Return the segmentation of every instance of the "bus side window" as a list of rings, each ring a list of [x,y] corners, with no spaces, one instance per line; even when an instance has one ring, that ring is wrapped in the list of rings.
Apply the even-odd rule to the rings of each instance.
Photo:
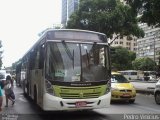
[[[44,67],[44,45],[45,44],[41,45],[39,49],[40,53],[39,62],[39,69],[43,69]]]
[[[35,58],[36,56],[34,48],[30,53],[30,58],[29,59],[30,63],[29,61],[30,65],[29,69],[32,70],[35,68]]]

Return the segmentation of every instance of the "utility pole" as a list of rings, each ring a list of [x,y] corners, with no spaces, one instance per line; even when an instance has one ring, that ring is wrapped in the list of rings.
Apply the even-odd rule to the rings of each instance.
[[[153,50],[154,54],[154,63],[155,61],[155,45],[156,33],[154,35],[154,52]]]

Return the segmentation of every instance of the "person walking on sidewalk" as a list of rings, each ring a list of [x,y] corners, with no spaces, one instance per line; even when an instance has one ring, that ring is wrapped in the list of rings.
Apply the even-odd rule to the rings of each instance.
[[[3,97],[1,86],[1,83],[0,86],[0,113],[2,111],[2,107]]]
[[[8,75],[6,78],[6,82],[4,88],[6,99],[6,106],[4,107],[8,107],[8,99],[12,101],[12,105],[14,105],[15,101],[15,96],[13,90],[13,82],[11,78],[12,77]]]

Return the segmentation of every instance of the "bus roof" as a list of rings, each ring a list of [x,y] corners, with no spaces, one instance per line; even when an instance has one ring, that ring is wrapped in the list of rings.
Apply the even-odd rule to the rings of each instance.
[[[53,31],[73,31],[74,32],[75,31],[80,32],[78,31],[82,32],[85,32],[98,34],[105,35],[104,33],[93,31],[88,30],[76,29],[54,29],[50,28],[52,29],[47,29],[46,32],[45,30],[43,35],[48,32]]]
[[[107,43],[108,42],[107,39],[106,35],[103,33],[92,31],[87,30],[73,29],[48,29],[50,30],[46,30],[42,36],[43,39],[44,37],[48,40],[68,40],[72,41],[73,40],[82,41],[97,42]]]
[[[25,53],[23,57],[31,50],[32,50],[32,48],[40,42],[45,39],[46,40],[71,40],[69,41],[75,40],[83,42],[93,42],[104,43],[108,43],[107,38],[107,36],[103,33],[92,31],[87,30],[75,29],[47,29],[47,30],[43,32],[43,33],[37,42]]]

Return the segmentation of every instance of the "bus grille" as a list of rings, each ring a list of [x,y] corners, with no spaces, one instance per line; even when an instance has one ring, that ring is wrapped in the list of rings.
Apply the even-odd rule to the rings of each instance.
[[[106,94],[107,85],[92,86],[90,87],[74,87],[62,86],[54,85],[53,88],[55,96],[58,97],[65,99],[86,99],[93,98],[97,98]]]
[[[61,98],[66,99],[78,99],[91,98],[96,98],[100,96],[100,92],[94,93],[84,93],[80,92],[82,93],[60,93]]]

